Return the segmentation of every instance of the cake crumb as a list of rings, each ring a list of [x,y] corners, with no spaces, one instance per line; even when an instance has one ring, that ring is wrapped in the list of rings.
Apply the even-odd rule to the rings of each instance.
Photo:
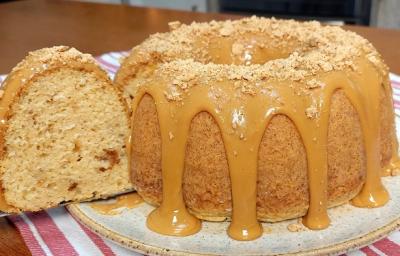
[[[173,84],[173,86],[170,86],[168,91],[164,91],[164,95],[168,101],[178,101],[182,100],[182,97],[180,92],[178,92],[177,86]]]
[[[302,224],[296,223],[291,223],[293,224],[289,224],[287,227],[287,229],[291,232],[299,232],[304,231],[306,230]]]
[[[317,118],[319,114],[318,111],[317,107],[315,106],[312,106],[308,107],[305,111],[307,117],[311,119]]]
[[[306,82],[307,88],[310,89],[319,88],[324,86],[325,84],[323,82],[319,81],[314,78]]]
[[[244,49],[244,48],[243,44],[241,44],[236,42],[232,44],[232,48],[231,50],[232,54],[237,55],[241,55],[243,53]]]
[[[221,29],[219,31],[220,35],[223,36],[229,36],[234,32],[234,28],[232,24],[229,22],[230,23],[225,23]]]
[[[170,31],[178,29],[182,24],[181,22],[177,21],[171,21],[173,22],[169,22],[168,24]]]
[[[1,90],[0,88],[0,98],[2,98],[4,94],[4,90]]]
[[[272,228],[268,227],[263,227],[263,233],[266,234],[271,234],[273,232]]]

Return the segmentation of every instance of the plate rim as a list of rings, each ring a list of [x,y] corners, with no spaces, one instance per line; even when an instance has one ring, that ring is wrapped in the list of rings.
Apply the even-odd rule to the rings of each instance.
[[[79,204],[72,204],[67,206],[68,211],[79,221],[94,232],[124,247],[134,251],[148,255],[193,256],[218,255],[214,253],[208,254],[174,250],[160,247],[147,244],[133,239],[109,229],[91,218],[82,211]],[[368,233],[368,234],[335,244],[320,248],[302,251],[286,254],[250,254],[254,256],[259,255],[280,255],[303,256],[326,255],[333,255],[350,251],[366,246],[382,238],[400,227],[400,216],[394,220],[383,226]]]

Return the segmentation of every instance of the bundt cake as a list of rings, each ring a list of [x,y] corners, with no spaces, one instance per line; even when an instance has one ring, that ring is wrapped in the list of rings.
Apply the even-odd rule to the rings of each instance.
[[[8,212],[34,211],[55,206],[70,201],[79,201],[105,197],[133,189],[129,177],[126,147],[129,135],[129,112],[119,90],[113,86],[106,73],[98,66],[90,55],[83,54],[72,48],[61,46],[34,51],[15,67],[4,82],[3,87],[4,93],[0,102],[0,144],[0,172],[2,189],[0,195],[0,210]]]
[[[292,20],[281,20],[252,17],[234,21],[185,24],[173,21],[170,32],[152,35],[141,44],[133,48],[116,75],[115,83],[122,91],[132,113],[132,127],[130,168],[133,185],[145,201],[158,207],[148,216],[147,224],[150,229],[162,234],[183,236],[197,232],[201,226],[199,219],[215,221],[232,219],[227,233],[234,239],[243,240],[255,239],[262,234],[261,220],[273,222],[304,216],[303,223],[312,230],[326,228],[330,223],[327,209],[350,201],[358,207],[377,207],[385,204],[390,198],[379,177],[398,165],[392,96],[387,67],[379,54],[367,40],[356,34],[337,27],[323,26],[317,22],[300,23]]]

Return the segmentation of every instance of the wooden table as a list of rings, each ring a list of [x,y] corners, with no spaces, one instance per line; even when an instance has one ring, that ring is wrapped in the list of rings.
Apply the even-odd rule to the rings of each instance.
[[[84,52],[96,55],[106,52],[120,50],[126,50],[139,43],[151,33],[166,31],[168,22],[176,20],[186,23],[194,21],[208,21],[213,19],[220,20],[230,18],[234,19],[240,17],[235,15],[207,14],[145,8],[139,8],[117,5],[108,5],[72,2],[46,1],[19,1],[4,4],[0,4],[0,74],[6,73],[30,51],[36,49],[56,45],[66,45],[73,46]],[[352,26],[346,26],[347,29],[357,32],[371,41],[383,56],[392,72],[400,74],[400,31]],[[0,222],[0,255],[30,255],[30,254],[19,234],[9,222],[3,218]]]

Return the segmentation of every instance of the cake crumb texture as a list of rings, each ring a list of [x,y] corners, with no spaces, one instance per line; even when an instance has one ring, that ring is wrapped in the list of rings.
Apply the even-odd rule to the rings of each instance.
[[[2,157],[0,163],[1,180],[7,203],[25,211],[35,211],[55,206],[61,203],[104,197],[132,189],[127,166],[126,140],[129,135],[128,118],[125,105],[118,91],[113,88],[105,73],[96,66],[91,56],[82,54],[65,46],[40,50],[32,53],[12,71],[10,79],[25,79],[17,98],[13,101],[7,114]],[[39,67],[29,77],[24,76],[27,67]],[[5,88],[7,94],[7,86],[12,86],[13,81],[9,81]],[[95,72],[88,71],[86,65]]]

